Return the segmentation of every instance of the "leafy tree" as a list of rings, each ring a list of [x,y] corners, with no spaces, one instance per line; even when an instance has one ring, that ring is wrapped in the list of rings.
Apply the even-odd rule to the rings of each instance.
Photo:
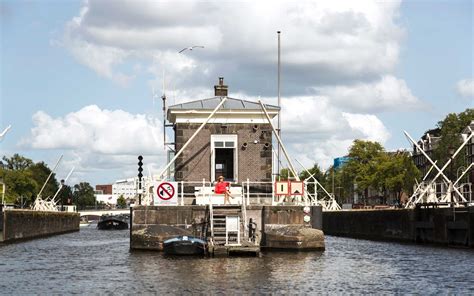
[[[5,196],[5,203],[12,203],[19,202],[22,198],[28,204],[32,202],[34,197],[37,192],[38,185],[31,175],[31,172],[23,170],[7,170],[3,168],[0,168],[0,177],[4,182],[6,187]]]
[[[378,181],[376,178],[377,169],[381,160],[383,159],[385,151],[381,144],[375,142],[359,140],[355,140],[349,151],[349,155],[350,159],[344,168],[348,179],[352,181],[356,188],[354,190],[361,194],[366,198],[368,197],[368,189],[372,187],[376,187]]]
[[[67,185],[63,185],[62,189],[61,190],[58,195],[57,199],[59,204],[67,205],[72,204],[73,198],[73,194],[71,186]]]
[[[33,161],[32,160],[19,155],[20,154],[14,154],[12,157],[8,158],[5,155],[0,162],[0,167],[7,170],[24,170],[33,165]]]
[[[440,140],[434,152],[434,158],[439,161],[438,165],[441,167],[450,157],[452,152],[453,154],[462,143],[462,138],[459,136],[463,129],[467,127],[474,118],[474,109],[466,109],[465,111],[458,114],[452,113],[448,114],[442,121],[438,122],[438,126],[440,129]],[[444,171],[452,179],[456,179],[456,173],[458,168],[463,167],[467,167],[466,159],[464,156],[466,153],[466,147],[463,149],[454,160],[452,167]]]
[[[374,181],[374,187],[383,193],[384,201],[388,197],[390,193],[396,193],[398,202],[401,202],[401,197],[403,192],[412,193],[415,180],[419,178],[421,174],[414,164],[410,154],[405,152],[397,152],[395,153],[387,153],[380,157]]]
[[[125,199],[123,195],[122,196],[121,194],[117,200],[117,207],[120,208],[126,208],[127,204]]]
[[[81,182],[78,184],[74,185],[74,192],[73,194],[74,200],[76,204],[79,208],[84,208],[87,206],[94,206],[95,204],[94,188],[87,182]]]
[[[31,176],[36,182],[39,185],[38,192],[46,181],[51,172],[51,171],[44,162],[39,162],[29,166],[27,170],[31,172]],[[54,173],[53,173],[41,194],[43,198],[55,196],[54,195],[57,191],[59,187]]]

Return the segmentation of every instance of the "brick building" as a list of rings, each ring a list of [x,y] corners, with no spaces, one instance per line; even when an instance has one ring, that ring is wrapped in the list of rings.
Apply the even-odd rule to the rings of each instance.
[[[466,164],[467,166],[474,162],[474,137],[470,139],[466,145]],[[471,131],[474,131],[474,121],[473,119],[468,127],[465,128],[461,133],[465,136],[469,135]],[[469,175],[468,179],[470,183],[474,184],[474,169],[471,169],[469,173],[467,174]]]
[[[176,181],[200,181],[204,179],[208,181],[215,181],[218,175],[223,175],[227,181],[238,182],[247,181],[272,181],[272,130],[259,103],[228,97],[216,114],[209,121],[175,162],[174,177]],[[224,85],[223,78],[219,78],[219,84],[214,87],[215,97],[170,106],[167,111],[167,119],[173,126],[175,137],[175,151],[179,151],[188,140],[225,97],[227,97],[228,87]],[[264,105],[271,118],[275,117],[279,111],[279,107],[270,105]]]
[[[441,130],[438,128],[427,131],[418,142],[418,144],[429,157],[433,159],[434,157],[434,150],[436,149],[441,138],[440,137]],[[432,165],[424,155],[418,149],[414,144],[413,146],[413,154],[412,158],[416,166],[420,171],[423,178],[427,174],[430,169]]]
[[[96,185],[95,191],[96,190],[97,192],[101,192],[101,194],[112,194],[112,184],[107,184],[105,185]]]

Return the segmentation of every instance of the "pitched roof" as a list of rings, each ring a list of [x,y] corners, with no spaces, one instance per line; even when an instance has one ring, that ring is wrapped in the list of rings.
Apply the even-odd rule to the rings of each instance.
[[[176,104],[168,107],[168,110],[212,110],[216,108],[223,98],[224,97],[215,97],[206,99],[193,101],[180,104]],[[261,110],[261,107],[259,103],[240,99],[231,98],[227,98],[220,110]],[[265,108],[271,111],[280,110],[280,107],[274,105],[264,104]]]

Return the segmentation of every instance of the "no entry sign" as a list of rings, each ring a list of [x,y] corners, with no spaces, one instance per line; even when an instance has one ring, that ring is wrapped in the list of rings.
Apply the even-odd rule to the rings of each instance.
[[[178,203],[177,194],[177,183],[175,182],[155,182],[154,185],[154,205],[175,205]]]

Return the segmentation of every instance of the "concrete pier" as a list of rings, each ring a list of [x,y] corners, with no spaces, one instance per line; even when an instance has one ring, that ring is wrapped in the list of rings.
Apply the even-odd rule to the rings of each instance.
[[[78,213],[62,212],[50,212],[27,210],[7,210],[3,212],[2,226],[3,225],[0,237],[1,241],[7,243],[23,240],[65,233],[70,232],[79,231],[80,218]]]
[[[206,206],[136,206],[131,210],[130,247],[133,250],[163,250],[163,240],[181,235],[205,236],[203,226],[206,221]],[[270,206],[252,205],[246,207],[246,215],[248,220],[252,219],[255,224],[256,229],[255,238],[258,246],[266,246],[265,230],[271,225],[279,225],[283,226],[294,225],[322,230],[322,211],[320,206],[313,206],[308,214],[304,213],[302,206]],[[305,215],[311,216],[310,222],[307,223],[303,221]],[[243,248],[234,248],[230,251],[237,253]],[[324,238],[321,233],[322,244],[324,246]],[[251,249],[246,248],[247,251]]]

